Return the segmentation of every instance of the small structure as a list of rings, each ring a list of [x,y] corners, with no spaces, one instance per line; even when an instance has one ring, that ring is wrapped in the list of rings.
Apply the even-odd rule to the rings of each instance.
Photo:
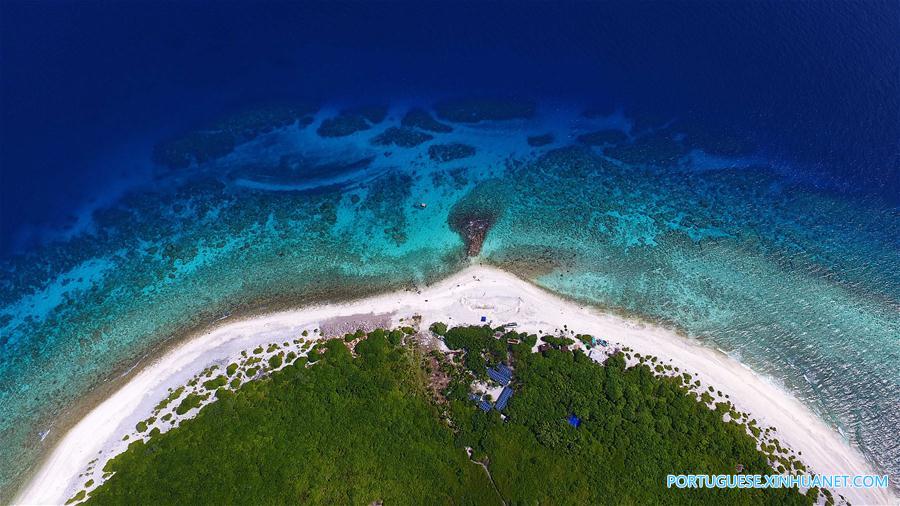
[[[572,426],[576,428],[577,428],[581,425],[581,421],[579,417],[578,417],[573,413],[574,414],[570,414],[567,418],[567,422]]]
[[[513,393],[513,390],[511,386],[508,385],[503,388],[497,401],[494,406],[498,411],[502,411],[506,406],[509,400]]]
[[[487,317],[485,316],[481,316],[480,320],[481,322],[485,322],[487,321]]]
[[[500,384],[506,386],[510,382],[512,375],[512,371],[504,364],[500,364],[493,368],[487,369],[487,373],[490,378]]]
[[[489,412],[492,408],[491,404],[486,400],[485,399],[481,399],[478,403],[477,405],[481,410],[485,412]]]
[[[552,349],[551,345],[550,345],[546,343],[543,343],[538,346],[538,351],[542,353]]]

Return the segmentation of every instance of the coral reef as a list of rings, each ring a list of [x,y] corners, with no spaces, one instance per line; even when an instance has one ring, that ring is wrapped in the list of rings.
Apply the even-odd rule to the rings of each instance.
[[[435,110],[439,118],[449,121],[460,123],[477,123],[483,121],[490,121],[520,119],[527,119],[534,116],[536,109],[536,105],[533,101],[527,100],[494,99],[478,98],[465,98],[461,99],[444,100],[435,105]]]
[[[255,107],[220,119],[213,123],[159,143],[154,148],[153,159],[157,163],[171,169],[187,168],[192,162],[199,164],[229,155],[236,146],[276,129],[294,124],[305,127],[313,121],[312,116],[318,108],[308,104],[293,104],[291,105],[272,105]]]
[[[438,133],[447,133],[453,131],[452,127],[434,119],[430,113],[420,108],[413,108],[407,112],[401,121],[402,126],[417,128],[428,131]]]
[[[527,139],[528,145],[534,147],[541,147],[550,144],[554,142],[554,136],[549,133],[546,134],[530,136]]]
[[[652,165],[671,165],[687,154],[688,150],[671,135],[664,133],[654,133],[639,137],[633,143],[616,145],[606,149],[605,154],[629,164]]]
[[[433,160],[439,162],[447,162],[473,156],[477,150],[472,146],[460,143],[453,143],[449,144],[436,144],[428,147],[428,151],[429,157]]]
[[[344,137],[360,131],[368,130],[372,127],[363,115],[348,113],[343,113],[337,116],[323,120],[321,124],[317,130],[317,134],[322,137]]]
[[[383,146],[389,146],[393,145],[408,148],[414,147],[433,139],[432,135],[407,127],[391,127],[371,140],[372,144]]]
[[[605,129],[579,135],[577,139],[581,143],[593,146],[609,145],[622,143],[627,141],[628,139],[625,133],[619,130],[611,129]]]

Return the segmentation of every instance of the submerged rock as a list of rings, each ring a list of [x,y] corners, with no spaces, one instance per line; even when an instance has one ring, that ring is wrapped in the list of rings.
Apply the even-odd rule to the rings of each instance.
[[[471,98],[442,101],[435,105],[435,110],[439,118],[452,122],[465,123],[477,123],[482,121],[499,120],[526,119],[533,117],[536,110],[536,105],[533,101],[525,100]]]
[[[342,113],[343,114],[354,115],[361,116],[373,125],[381,123],[387,117],[388,107],[383,105],[369,105],[352,108],[347,110]]]
[[[466,252],[467,256],[472,257],[477,256],[480,252],[483,244],[488,232],[495,222],[497,218],[490,213],[478,214],[472,214],[465,213],[451,216],[449,222],[452,229],[461,235],[466,247]]]
[[[628,138],[626,134],[620,130],[610,129],[605,129],[579,135],[577,139],[581,143],[593,146],[612,145],[627,142]]]
[[[388,109],[386,106],[362,106],[343,110],[336,116],[331,118],[325,119],[317,130],[318,135],[322,137],[341,137],[348,136],[359,131],[368,130],[374,125],[382,122],[386,118]]]
[[[582,112],[582,116],[590,119],[606,117],[613,115],[616,111],[615,106],[613,103],[607,101],[602,103],[595,103],[589,106]]]
[[[192,132],[179,138],[166,141],[159,144],[154,148],[153,161],[170,169],[181,169],[189,167],[193,163],[200,164],[226,156],[233,151],[237,143],[235,136],[228,132],[222,131],[204,132]]]
[[[544,146],[550,144],[554,141],[554,136],[549,133],[541,135],[529,136],[527,140],[528,145],[532,147],[539,147]]]
[[[416,128],[437,133],[447,133],[453,131],[452,127],[436,120],[426,110],[419,108],[413,108],[402,118],[401,123],[403,126]]]
[[[501,216],[506,206],[503,184],[498,180],[489,180],[479,184],[468,193],[451,208],[448,217],[448,223],[451,229],[458,233],[464,242],[467,256],[472,257],[479,255],[488,233]]]
[[[351,113],[342,113],[341,115],[323,120],[323,121],[317,130],[317,134],[322,137],[343,137],[348,136],[359,131],[367,130],[372,127],[363,115]]]
[[[296,124],[302,128],[310,124],[318,107],[306,104],[293,104],[291,105],[268,105],[247,109],[223,118],[183,135],[163,141],[155,146],[153,156],[155,162],[171,169],[185,168],[195,162],[199,164],[220,158],[231,153],[237,145],[247,142],[274,129]]]
[[[372,144],[383,146],[393,145],[406,148],[414,147],[433,139],[432,135],[407,127],[390,127],[381,134],[372,139]]]
[[[438,144],[429,146],[428,153],[430,158],[435,161],[442,163],[473,156],[477,150],[472,146],[460,143],[452,143],[450,144]]]
[[[603,152],[608,156],[630,164],[651,165],[673,165],[688,152],[687,148],[668,134],[662,133],[658,134],[651,134],[640,137],[630,144],[622,144],[608,148]]]

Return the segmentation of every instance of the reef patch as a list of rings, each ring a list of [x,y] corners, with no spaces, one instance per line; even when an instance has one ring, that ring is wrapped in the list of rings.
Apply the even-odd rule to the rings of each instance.
[[[529,146],[534,147],[540,147],[545,146],[554,142],[554,136],[548,132],[547,134],[537,135],[527,137],[527,142]]]
[[[223,157],[231,153],[237,145],[244,143],[273,130],[295,124],[302,128],[313,122],[313,115],[319,108],[305,103],[293,105],[269,105],[252,108],[227,116],[182,135],[160,142],[154,147],[153,158],[154,162],[170,169],[181,169],[189,167],[193,163],[200,164]]]
[[[627,142],[628,138],[626,134],[620,130],[610,129],[605,129],[583,134],[578,136],[577,140],[584,144],[593,146],[612,145]]]
[[[528,119],[534,116],[536,109],[535,102],[528,100],[502,99],[472,98],[446,100],[435,104],[435,110],[439,118],[452,122],[461,123],[477,123],[483,121],[497,121],[519,119]]]
[[[433,118],[431,114],[423,109],[419,108],[413,108],[407,112],[401,121],[401,125],[405,127],[410,127],[437,133],[448,133],[452,131],[453,127],[440,122]]]
[[[433,139],[432,135],[407,127],[391,127],[372,139],[372,144],[382,146],[395,146],[409,148],[414,147]]]
[[[506,206],[502,185],[499,180],[488,180],[477,185],[451,208],[448,217],[448,223],[451,229],[458,233],[464,242],[467,256],[474,257],[479,255],[489,232],[502,215]]]
[[[442,163],[470,157],[476,153],[475,147],[461,143],[452,143],[450,144],[436,144],[428,147],[428,151],[429,157],[434,161]]]

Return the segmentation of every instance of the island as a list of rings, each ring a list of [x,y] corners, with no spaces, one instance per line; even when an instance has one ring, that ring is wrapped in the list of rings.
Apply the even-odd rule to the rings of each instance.
[[[15,500],[22,503],[117,504],[125,503],[243,501],[370,504],[442,502],[476,504],[546,503],[564,494],[572,503],[625,502],[637,503],[788,504],[890,502],[885,489],[732,489],[684,490],[667,487],[668,474],[729,474],[856,473],[869,468],[864,459],[796,399],[726,355],[650,323],[614,316],[560,298],[501,270],[475,265],[432,285],[339,304],[326,304],[221,322],[186,340],[123,380],[123,386],[72,427]]]

